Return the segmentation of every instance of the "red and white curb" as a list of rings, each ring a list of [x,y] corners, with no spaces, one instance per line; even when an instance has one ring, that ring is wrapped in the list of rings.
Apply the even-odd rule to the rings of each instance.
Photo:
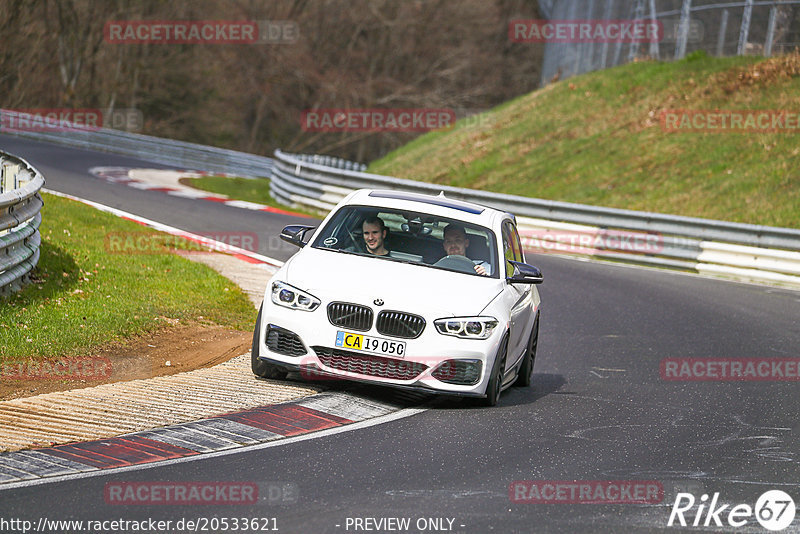
[[[143,431],[106,439],[62,445],[49,448],[0,453],[0,490],[66,479],[100,475],[112,470],[132,470],[151,465],[187,461],[213,455],[231,454],[248,448],[269,446],[280,440],[304,438],[309,434],[325,431],[334,432],[362,427],[416,414],[424,410],[411,408],[421,400],[408,399],[392,402],[382,402],[343,392],[325,392],[282,404],[260,407],[158,429]]]
[[[239,176],[223,173],[213,173],[200,171],[186,170],[136,169],[126,167],[94,167],[89,169],[90,174],[112,183],[123,184],[136,189],[162,192],[174,196],[213,202],[237,208],[283,214],[308,218],[308,215],[242,200],[232,200],[225,196],[212,193],[180,184],[179,179],[206,176],[222,176],[232,178]]]
[[[413,415],[425,409],[413,407],[426,400],[424,396],[399,392],[386,394],[395,401],[378,401],[347,392],[325,392],[283,403],[252,408],[181,424],[131,433],[115,437],[43,448],[0,453],[0,491],[62,480],[102,475],[110,471],[129,471],[173,463],[189,461],[279,445],[374,425]],[[283,264],[278,260],[222,243],[85,199],[49,190],[42,190],[47,193],[77,201],[122,218],[206,245],[224,247],[225,251],[253,263],[275,266]]]

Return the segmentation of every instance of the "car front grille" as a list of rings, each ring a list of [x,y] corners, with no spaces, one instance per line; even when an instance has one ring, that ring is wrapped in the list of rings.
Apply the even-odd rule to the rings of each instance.
[[[375,355],[363,354],[331,348],[314,346],[313,349],[322,363],[328,367],[342,371],[362,375],[399,380],[410,380],[416,378],[429,367],[420,363],[383,357]]]
[[[363,331],[368,331],[371,327],[373,319],[373,311],[370,307],[355,304],[339,302],[333,302],[328,305],[327,310],[329,320],[333,325],[344,328]]]
[[[385,310],[379,313],[376,323],[376,328],[379,333],[389,336],[405,338],[415,338],[419,336],[425,328],[426,322],[424,318],[413,314],[402,312]]]
[[[267,330],[266,341],[266,345],[271,351],[282,354],[292,356],[301,356],[308,353],[298,335],[290,331],[274,325],[270,324]]]
[[[477,384],[480,378],[482,365],[480,360],[447,360],[431,373],[432,376],[441,381],[449,384],[458,385],[473,385]]]

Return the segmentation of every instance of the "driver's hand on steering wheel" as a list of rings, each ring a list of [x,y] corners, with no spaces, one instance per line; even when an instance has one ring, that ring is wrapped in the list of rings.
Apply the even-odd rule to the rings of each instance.
[[[480,275],[487,276],[488,274],[483,266],[481,265],[475,264],[477,265],[474,265],[475,272]]]

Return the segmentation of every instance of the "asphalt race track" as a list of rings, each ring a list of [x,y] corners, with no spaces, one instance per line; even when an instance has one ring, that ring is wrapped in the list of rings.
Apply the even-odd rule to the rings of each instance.
[[[297,248],[282,241],[277,237],[281,229],[287,224],[298,223],[298,218],[274,213],[256,212],[166,195],[162,192],[141,190],[107,182],[88,173],[88,169],[97,166],[117,166],[139,168],[175,168],[155,163],[109,153],[87,151],[4,135],[0,135],[0,149],[25,158],[45,176],[47,188],[96,202],[196,233],[256,232],[259,237],[256,252],[285,261]],[[301,219],[299,223],[318,224],[316,220]]]
[[[224,455],[97,476],[0,491],[0,517],[97,520],[124,519],[173,520],[207,518],[275,518],[260,525],[286,533],[396,532],[388,518],[410,518],[410,532],[632,532],[673,531],[768,532],[751,515],[739,529],[727,525],[728,512],[738,503],[752,506],[767,490],[784,490],[800,505],[799,381],[668,381],[661,378],[660,363],[665,358],[800,358],[800,292],[722,281],[669,272],[540,256],[527,259],[543,270],[541,335],[532,388],[506,391],[497,408],[483,409],[461,400],[433,400],[422,413],[376,425]],[[294,250],[269,237],[299,218],[222,206],[114,184],[89,175],[88,168],[100,165],[159,168],[163,166],[111,154],[83,151],[0,135],[0,148],[27,159],[46,176],[47,188],[85,198],[189,231],[258,232],[260,253],[283,260]],[[267,498],[254,505],[110,505],[103,496],[107,483],[128,482],[228,481],[258,483]],[[639,504],[511,502],[509,488],[519,481],[655,481],[664,489],[659,503]],[[702,513],[697,527],[692,525],[698,506],[685,514],[688,527],[667,526],[677,492],[691,492],[699,504],[703,493],[729,506],[719,515],[723,528]],[[782,532],[800,531],[800,518]],[[378,398],[389,393],[377,388],[370,393]],[[282,498],[277,488],[292,488]]]

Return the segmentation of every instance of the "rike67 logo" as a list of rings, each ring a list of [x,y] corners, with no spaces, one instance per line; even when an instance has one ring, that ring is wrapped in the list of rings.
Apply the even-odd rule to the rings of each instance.
[[[795,504],[791,496],[781,490],[771,490],[762,494],[757,500],[754,508],[747,504],[721,504],[719,500],[719,492],[714,493],[709,503],[707,493],[701,496],[696,511],[692,512],[696,502],[695,496],[690,493],[677,493],[668,522],[668,526],[683,526],[706,527],[713,526],[722,527],[726,525],[732,527],[741,527],[751,523],[754,515],[756,521],[764,528],[771,531],[781,531],[788,527],[794,519],[796,511]]]

